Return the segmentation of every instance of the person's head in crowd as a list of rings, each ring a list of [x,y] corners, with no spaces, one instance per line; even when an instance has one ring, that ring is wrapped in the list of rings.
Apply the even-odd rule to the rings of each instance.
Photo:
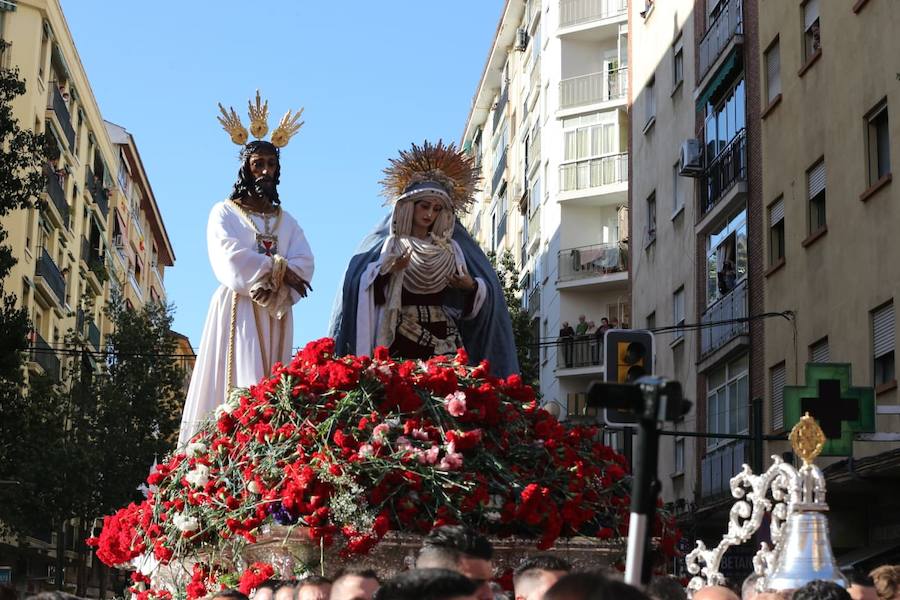
[[[557,556],[549,554],[543,554],[525,558],[515,569],[513,575],[514,594],[516,600],[540,600],[548,589],[560,579],[571,571],[571,563]]]
[[[874,587],[879,600],[898,600],[900,597],[900,565],[885,565],[875,569],[870,572]]]
[[[406,571],[383,583],[374,596],[374,600],[476,600],[476,593],[478,585],[467,577],[454,570],[437,568],[418,568],[413,570]]]
[[[610,577],[606,573],[599,571],[588,571],[568,574],[555,583],[543,596],[543,600],[649,600],[648,596],[636,588],[621,581]]]
[[[330,600],[371,600],[380,586],[380,581],[376,572],[370,569],[341,569],[334,576],[330,594]]]
[[[841,570],[847,579],[849,584],[847,590],[853,600],[878,600],[873,581],[869,575],[857,568],[842,568]]]
[[[740,600],[735,592],[729,588],[724,586],[706,586],[694,592],[691,600]]]
[[[666,575],[653,578],[649,584],[645,587],[645,593],[650,596],[652,600],[687,600],[686,590],[677,579],[671,576]]]
[[[492,559],[493,555],[493,547],[487,538],[468,528],[456,525],[436,527],[426,536],[417,558],[416,565],[418,569],[437,568],[454,570],[469,578],[478,586],[476,597],[480,600],[492,600],[493,594],[490,587],[493,571]]]
[[[259,585],[251,595],[252,600],[274,600],[276,589],[281,585],[282,581],[275,579],[268,579]]]
[[[297,582],[295,590],[295,600],[329,600],[331,588],[331,580],[325,577],[315,575],[311,575]]]
[[[795,590],[792,595],[792,600],[850,600],[850,596],[846,590],[835,582],[820,580],[814,580],[807,583],[803,586]]]
[[[295,593],[298,583],[296,580],[285,580],[279,582],[275,588],[273,600],[294,600]]]
[[[248,596],[235,589],[224,589],[216,592],[209,597],[209,600],[249,600]]]
[[[745,578],[742,584],[741,591],[741,600],[754,600],[759,593],[756,587],[758,582],[763,576],[753,572]]]

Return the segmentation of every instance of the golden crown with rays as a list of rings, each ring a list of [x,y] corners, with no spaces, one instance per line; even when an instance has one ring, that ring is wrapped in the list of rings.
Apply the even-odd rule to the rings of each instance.
[[[385,176],[381,181],[382,193],[388,204],[425,195],[437,194],[446,197],[454,212],[465,212],[474,201],[473,197],[480,180],[480,176],[475,166],[474,158],[457,149],[454,143],[446,145],[440,139],[436,144],[426,141],[421,147],[415,144],[408,150],[401,150],[399,158],[390,159],[390,165],[383,171]]]
[[[295,113],[289,109],[281,119],[269,141],[278,148],[284,148],[305,123],[300,120],[303,112],[303,107]],[[268,100],[262,101],[259,90],[256,91],[255,105],[252,100],[248,100],[248,112],[250,120],[250,133],[257,139],[262,139],[268,131],[268,117],[269,113]],[[224,130],[228,133],[233,143],[242,146],[246,144],[249,136],[247,131],[233,107],[227,110],[220,102],[218,106],[222,115],[217,117]]]

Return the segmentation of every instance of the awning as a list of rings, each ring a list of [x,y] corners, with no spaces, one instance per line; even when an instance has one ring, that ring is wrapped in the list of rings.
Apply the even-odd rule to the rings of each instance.
[[[732,72],[737,66],[738,46],[735,46],[716,73],[715,77],[712,79],[698,99],[696,106],[698,111],[702,111],[709,100],[716,92],[723,83],[728,80]]]

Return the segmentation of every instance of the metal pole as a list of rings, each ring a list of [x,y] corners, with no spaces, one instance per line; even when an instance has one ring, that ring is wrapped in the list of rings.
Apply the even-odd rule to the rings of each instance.
[[[647,552],[655,516],[656,501],[660,487],[657,476],[658,460],[659,432],[656,421],[642,418],[639,423],[632,483],[631,512],[630,517],[625,576],[626,583],[637,586],[649,583],[652,569]]]

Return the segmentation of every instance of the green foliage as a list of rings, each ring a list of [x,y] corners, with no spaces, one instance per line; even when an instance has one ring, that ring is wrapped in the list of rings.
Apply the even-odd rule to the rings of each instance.
[[[527,311],[522,307],[521,296],[522,291],[519,283],[520,271],[516,266],[514,257],[511,251],[507,249],[499,257],[493,252],[489,253],[488,258],[495,269],[504,291],[504,297],[510,314],[522,380],[538,389],[539,382],[538,351],[538,345],[534,335],[532,320]]]

